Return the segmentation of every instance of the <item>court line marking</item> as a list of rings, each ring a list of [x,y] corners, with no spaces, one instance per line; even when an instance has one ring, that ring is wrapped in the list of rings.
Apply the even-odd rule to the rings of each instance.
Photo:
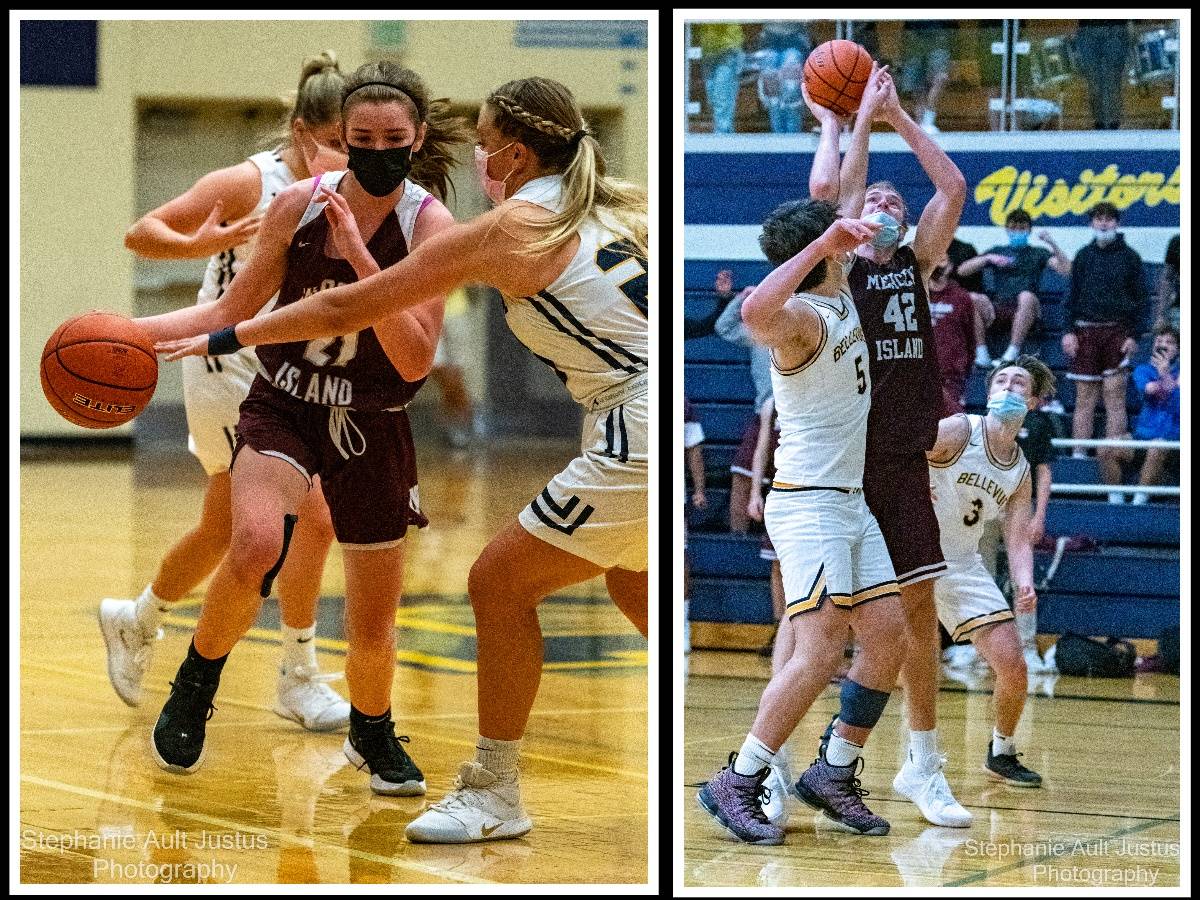
[[[444,870],[418,863],[403,861],[397,858],[374,854],[327,842],[314,837],[301,838],[282,830],[268,829],[248,824],[171,807],[170,815],[239,832],[249,832],[269,838],[274,837],[280,845],[285,843],[343,853],[347,856],[434,876],[442,879],[472,884],[496,884],[499,882]],[[156,814],[165,811],[156,804],[30,775],[22,774],[21,781],[67,793],[129,806]]]

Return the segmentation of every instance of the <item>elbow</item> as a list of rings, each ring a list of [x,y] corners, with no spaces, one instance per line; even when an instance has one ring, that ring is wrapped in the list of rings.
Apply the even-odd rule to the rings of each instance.
[[[810,195],[814,199],[835,203],[838,201],[840,186],[839,182],[834,180],[813,178],[810,182]]]
[[[126,231],[123,241],[125,248],[134,253],[140,255],[145,255],[143,244],[141,237],[140,221],[133,225]]]
[[[967,184],[965,178],[959,169],[955,166],[952,176],[948,179],[947,184],[945,189],[948,197],[953,201],[960,204],[965,203],[967,191]]]

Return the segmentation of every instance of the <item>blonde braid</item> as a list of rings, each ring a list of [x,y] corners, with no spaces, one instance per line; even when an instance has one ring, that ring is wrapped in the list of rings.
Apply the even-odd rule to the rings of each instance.
[[[528,127],[545,134],[556,136],[564,140],[571,140],[575,134],[575,130],[529,112],[511,99],[501,96],[494,96],[493,100],[512,117]]]

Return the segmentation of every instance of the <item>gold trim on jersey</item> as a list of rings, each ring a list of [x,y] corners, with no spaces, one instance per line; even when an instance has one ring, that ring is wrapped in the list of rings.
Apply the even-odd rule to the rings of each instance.
[[[863,603],[889,596],[899,596],[899,587],[895,580],[889,580],[870,587],[859,590],[846,598],[848,602],[839,602],[834,600],[835,604],[842,608],[853,608]]]
[[[930,467],[942,469],[948,468],[954,465],[961,457],[966,448],[970,445],[971,431],[971,425],[969,416],[964,413],[960,413],[955,416],[961,416],[966,420],[968,429],[966,438],[962,444],[952,457],[948,461],[942,462],[935,462],[931,460],[927,460]]]
[[[952,633],[952,637],[955,642],[959,641],[966,635],[984,626],[1014,619],[1014,615],[1011,609],[1000,610],[974,617],[959,624]]]
[[[789,618],[808,611],[819,608],[826,593],[827,582],[824,570],[824,563],[819,569],[812,586],[804,598],[793,601],[786,605],[785,612]]]
[[[834,313],[840,320],[844,320],[848,317],[849,311],[849,293],[841,292],[838,298],[841,302],[841,306],[839,309],[827,301],[832,298],[826,298],[819,295],[814,295],[806,293],[795,295],[813,305],[824,307]]]
[[[797,374],[814,363],[819,357],[826,345],[828,338],[828,327],[823,316],[818,311],[817,315],[821,325],[821,338],[816,348],[810,357],[800,365],[788,370],[780,368],[775,357],[774,348],[771,348],[770,353],[772,368],[782,376],[788,376]]]
[[[991,448],[986,426],[986,417],[981,417],[980,427],[983,435],[983,442],[986,455],[990,462],[1003,471],[1011,471],[1023,457],[1020,447],[1014,443],[1014,448],[1015,452],[1012,462],[1006,465],[1000,462],[993,453]]]

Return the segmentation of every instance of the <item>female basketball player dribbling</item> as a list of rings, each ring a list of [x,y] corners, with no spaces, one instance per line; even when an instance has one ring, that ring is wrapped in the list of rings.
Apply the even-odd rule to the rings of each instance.
[[[140,256],[155,259],[182,259],[210,256],[197,301],[198,305],[217,301],[250,256],[261,217],[274,195],[296,181],[312,177],[314,169],[343,168],[340,102],[344,79],[331,50],[305,60],[282,144],[234,166],[207,174],[185,193],[141,217],[127,232],[124,244]],[[109,678],[120,698],[132,707],[140,704],[142,679],[148,667],[161,614],[199,585],[217,566],[230,543],[230,466],[240,405],[248,393],[256,371],[254,353],[245,351],[217,359],[192,358],[183,363],[184,395],[189,428],[189,448],[205,469],[208,480],[200,522],[165,554],[155,577],[137,600],[104,599],[98,614],[107,649]],[[323,731],[346,727],[350,705],[319,677],[314,640],[317,602],[324,563],[333,536],[319,483],[305,499],[288,561],[279,574],[279,597],[282,625],[282,657],[274,711],[312,730]]]
[[[346,754],[357,767],[369,766],[374,792],[407,795],[424,793],[424,776],[402,748],[391,715],[396,605],[402,589],[405,532],[410,525],[422,526],[411,434],[404,408],[428,375],[441,323],[443,296],[434,293],[403,311],[342,335],[259,350],[260,371],[242,408],[232,470],[233,541],[210,586],[193,642],[152,736],[156,759],[168,771],[191,772],[200,765],[204,746],[204,727],[226,655],[250,626],[288,549],[292,526],[314,475],[320,474],[346,571],[346,675],[352,704]],[[444,196],[453,143],[467,138],[463,124],[447,115],[444,101],[430,101],[420,77],[387,61],[360,67],[342,89],[342,122],[349,155],[349,172],[330,172],[282,191],[265,214],[255,254],[218,303],[140,321],[160,339],[252,314],[278,289],[280,308],[311,294],[360,279],[394,263],[454,222],[448,211],[417,180]]]
[[[504,294],[507,320],[515,335],[554,370],[586,412],[580,455],[489,543],[471,569],[468,585],[477,625],[479,735],[476,758],[461,767],[455,789],[406,828],[409,840],[458,843],[521,836],[533,827],[521,804],[517,773],[519,747],[539,683],[544,650],[535,607],[544,597],[566,586],[603,574],[613,601],[644,636],[647,632],[647,232],[645,191],[604,177],[603,160],[568,88],[546,78],[529,78],[507,83],[491,93],[479,114],[476,160],[485,191],[499,206],[473,221],[451,227],[396,266],[357,284],[336,288],[212,336],[162,342],[158,349],[175,357],[247,345],[310,339],[363,327],[468,281],[490,284]]]

